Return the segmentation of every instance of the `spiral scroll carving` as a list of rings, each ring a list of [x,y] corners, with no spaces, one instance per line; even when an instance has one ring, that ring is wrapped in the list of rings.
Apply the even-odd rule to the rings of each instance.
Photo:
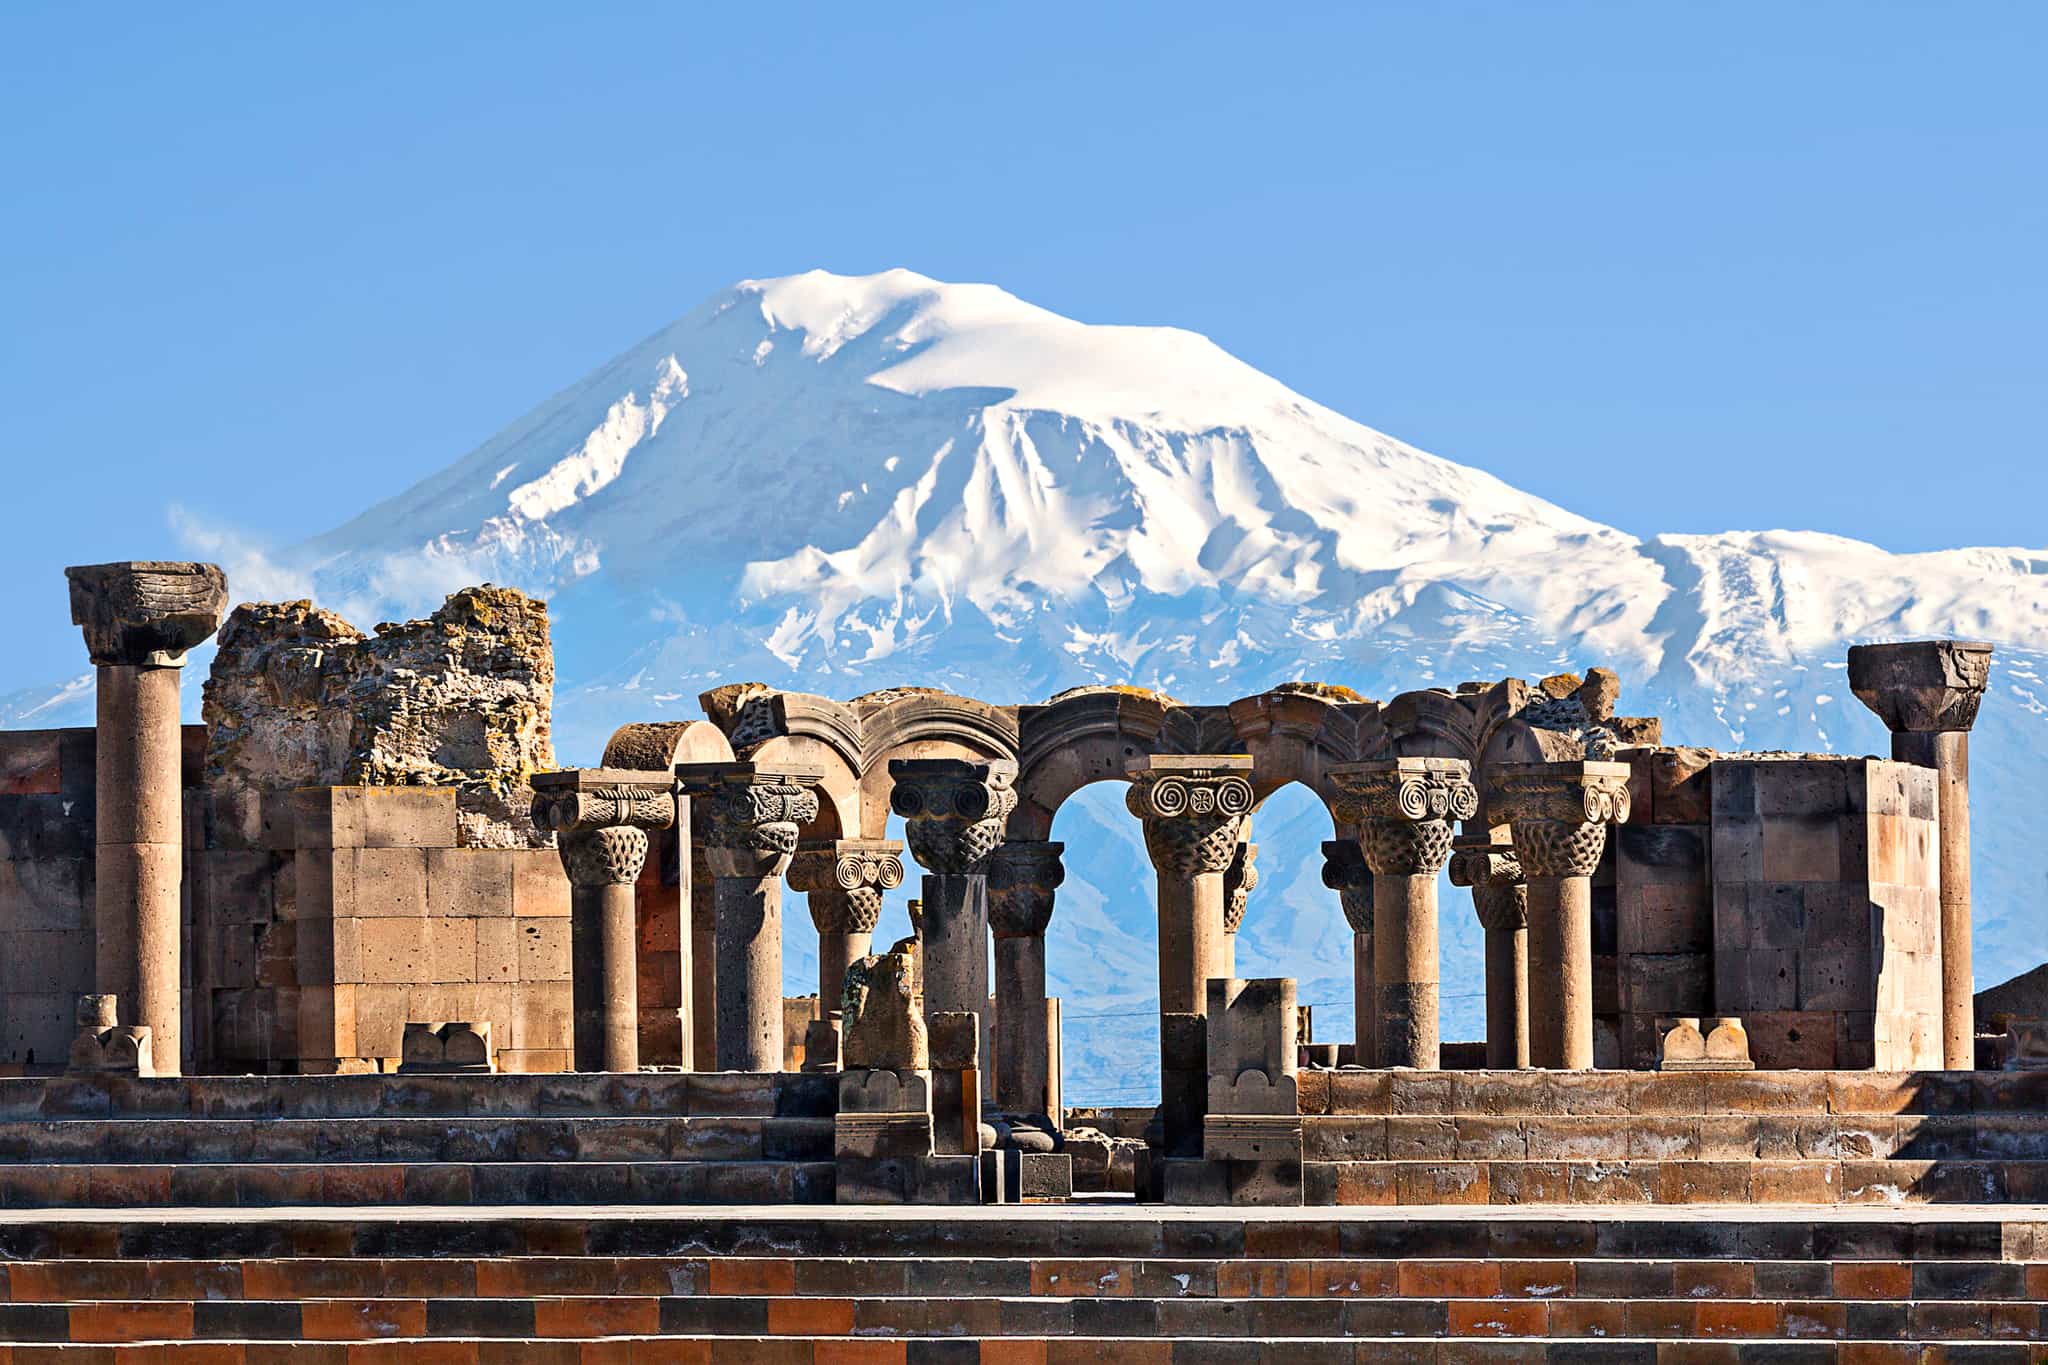
[[[872,933],[878,922],[885,892],[901,886],[907,873],[900,857],[900,845],[890,841],[843,841],[822,847],[800,849],[791,861],[788,878],[793,888],[806,893],[812,922],[819,932]]]
[[[539,775],[531,810],[536,826],[556,833],[565,871],[575,887],[629,884],[640,877],[649,849],[649,830],[670,828],[675,822],[675,802],[667,781],[582,787],[571,785],[587,778],[573,773]]]
[[[905,820],[906,839],[917,862],[930,872],[947,875],[978,874],[1004,837],[1007,821],[1019,800],[1013,786],[1017,767],[1012,762],[959,760],[892,761],[891,809]]]

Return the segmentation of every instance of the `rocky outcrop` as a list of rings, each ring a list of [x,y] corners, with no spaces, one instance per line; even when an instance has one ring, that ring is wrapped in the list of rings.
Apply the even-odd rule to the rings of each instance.
[[[532,824],[529,778],[554,765],[550,729],[554,665],[545,603],[514,590],[486,585],[459,591],[426,620],[380,624],[372,637],[308,602],[243,604],[230,614],[220,633],[219,651],[205,687],[204,716],[208,729],[207,785],[214,801],[216,838],[227,844],[260,843],[265,797],[310,785],[422,785],[455,787],[461,840],[476,847],[545,846],[551,838]]]

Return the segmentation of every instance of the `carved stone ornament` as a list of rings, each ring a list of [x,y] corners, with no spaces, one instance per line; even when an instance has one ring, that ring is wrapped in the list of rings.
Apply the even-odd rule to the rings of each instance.
[[[1042,937],[1054,910],[1056,889],[1062,884],[1065,875],[1062,859],[1064,844],[1056,841],[1012,840],[999,845],[987,862],[987,901],[991,931],[996,938]]]
[[[1971,730],[1986,688],[1993,647],[1987,643],[1946,640],[1852,646],[1848,655],[1848,678],[1852,692],[1895,733],[1930,733]]]
[[[1455,845],[1449,864],[1449,875],[1453,884],[1472,890],[1475,911],[1483,927],[1490,931],[1513,931],[1527,928],[1527,890],[1513,846],[1487,843]]]
[[[929,1068],[929,1042],[914,958],[907,954],[892,953],[865,957],[849,965],[845,973],[842,998],[842,1065],[845,1069],[924,1070]]]
[[[1223,926],[1226,933],[1236,934],[1240,930],[1246,911],[1250,893],[1256,888],[1259,878],[1256,862],[1258,847],[1257,843],[1243,842],[1238,845],[1230,867],[1225,872],[1225,897],[1223,913]]]
[[[1356,819],[1367,864],[1374,875],[1434,876],[1444,867],[1454,836],[1450,821],[1474,818],[1478,810],[1478,793],[1470,779],[1470,765],[1463,760],[1435,758],[1398,758],[1335,766],[1328,774],[1344,795],[1344,815]]]
[[[736,878],[781,876],[797,847],[801,828],[819,817],[819,798],[813,788],[824,776],[822,767],[790,763],[763,765],[739,761],[683,764],[675,769],[681,792],[691,800],[693,835],[706,852],[706,861],[714,876]]]
[[[139,561],[67,567],[73,623],[81,627],[93,664],[104,666],[183,667],[187,651],[215,633],[226,608],[227,580],[219,566],[204,563]]]
[[[1499,764],[1490,772],[1489,818],[1511,824],[1515,854],[1525,877],[1588,877],[1595,871],[1605,844],[1608,824],[1627,820],[1630,810],[1627,764],[1591,761]]]
[[[1007,819],[1019,800],[1013,786],[1019,767],[1014,760],[902,759],[890,761],[891,809],[905,820],[906,837],[916,861],[929,872],[944,875],[978,874],[1004,836]]]
[[[664,774],[623,770],[589,769],[534,774],[533,820],[537,827],[556,833],[566,873],[575,887],[629,884],[639,879],[649,848],[648,830],[669,828],[676,822],[672,780]]]
[[[1251,758],[1239,755],[1191,755],[1137,760],[1128,768],[1133,781],[1127,796],[1127,808],[1143,821],[1148,852],[1159,874],[1188,879],[1198,875],[1225,873],[1235,857],[1245,818],[1256,802],[1250,779]]]
[[[1368,934],[1373,933],[1372,875],[1366,863],[1363,850],[1355,838],[1323,841],[1321,846],[1325,861],[1322,868],[1322,879],[1325,886],[1339,893],[1341,906],[1347,922],[1354,933]]]
[[[843,840],[815,847],[801,847],[793,857],[787,874],[791,886],[807,895],[812,922],[819,932],[872,932],[878,922],[885,892],[903,885],[906,872],[901,856],[903,844],[892,840]]]

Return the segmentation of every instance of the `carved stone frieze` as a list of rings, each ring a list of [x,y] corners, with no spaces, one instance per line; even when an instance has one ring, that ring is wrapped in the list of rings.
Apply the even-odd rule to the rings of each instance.
[[[693,835],[706,852],[706,862],[715,876],[740,878],[780,876],[797,847],[801,829],[819,816],[819,798],[813,789],[824,775],[821,767],[789,763],[762,766],[750,762],[679,764],[676,771],[682,794],[690,798]]]
[[[1258,847],[1254,842],[1240,842],[1230,866],[1225,873],[1224,885],[1225,893],[1223,924],[1226,933],[1235,934],[1240,930],[1248,905],[1249,894],[1256,888],[1259,878],[1256,862]]]
[[[1241,838],[1244,820],[1256,802],[1250,779],[1251,758],[1240,755],[1189,755],[1136,760],[1128,770],[1133,781],[1126,800],[1127,808],[1143,821],[1148,852],[1159,874],[1185,879],[1228,871]]]
[[[1004,836],[1008,816],[1018,803],[1014,785],[1018,769],[1015,760],[901,759],[890,761],[891,809],[905,820],[906,837],[916,861],[929,872],[945,875],[978,874]]]
[[[1063,883],[1065,874],[1062,859],[1065,845],[1059,841],[1009,840],[998,846],[987,862],[988,911],[991,931],[996,938],[1041,937],[1045,932],[1054,909],[1056,889]]]
[[[1985,643],[1949,640],[1924,641],[1852,646],[1848,655],[1848,678],[1853,693],[1895,733],[1930,733],[1971,730],[1986,688],[1993,647]]]
[[[218,566],[204,563],[138,561],[67,567],[73,623],[81,627],[93,663],[106,666],[181,667],[189,650],[216,632],[226,608],[227,578]]]
[[[556,834],[565,870],[573,885],[583,887],[629,884],[639,879],[649,848],[648,830],[671,828],[676,818],[672,779],[665,774],[618,770],[588,769],[536,774],[533,778],[532,818],[536,827]]]
[[[1491,931],[1513,931],[1527,928],[1527,888],[1513,846],[1485,843],[1455,846],[1448,866],[1452,884],[1471,889],[1476,914],[1484,928]]]
[[[1321,846],[1325,861],[1321,873],[1324,885],[1339,893],[1342,910],[1353,933],[1373,933],[1372,876],[1358,839],[1325,840]]]
[[[1626,821],[1631,810],[1627,764],[1589,761],[1499,764],[1490,775],[1488,818],[1510,824],[1515,854],[1525,877],[1589,877],[1596,869],[1606,841],[1608,824]]]
[[[791,886],[807,895],[812,921],[819,932],[872,932],[878,922],[885,892],[901,886],[905,878],[901,843],[893,840],[843,840],[814,847],[801,847],[793,857],[787,874]]]
[[[1444,867],[1454,835],[1450,821],[1469,819],[1478,813],[1478,797],[1466,760],[1408,757],[1332,767],[1329,774],[1344,796],[1344,813],[1360,825],[1360,840],[1368,867],[1375,876],[1433,876]]]

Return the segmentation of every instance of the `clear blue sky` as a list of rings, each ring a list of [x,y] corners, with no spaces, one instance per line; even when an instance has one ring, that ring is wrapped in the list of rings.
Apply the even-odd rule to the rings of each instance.
[[[1894,548],[2047,543],[2043,319],[2048,316],[2048,4],[1552,3],[910,8],[868,5],[30,5],[0,13],[0,425],[11,684],[81,666],[58,571],[65,562],[180,553],[169,505],[289,544],[446,464],[546,395],[734,280],[819,267],[858,273],[900,264],[943,278],[987,280],[1082,320],[1182,324],[1346,414],[1633,532],[1797,525],[1857,535]]]

